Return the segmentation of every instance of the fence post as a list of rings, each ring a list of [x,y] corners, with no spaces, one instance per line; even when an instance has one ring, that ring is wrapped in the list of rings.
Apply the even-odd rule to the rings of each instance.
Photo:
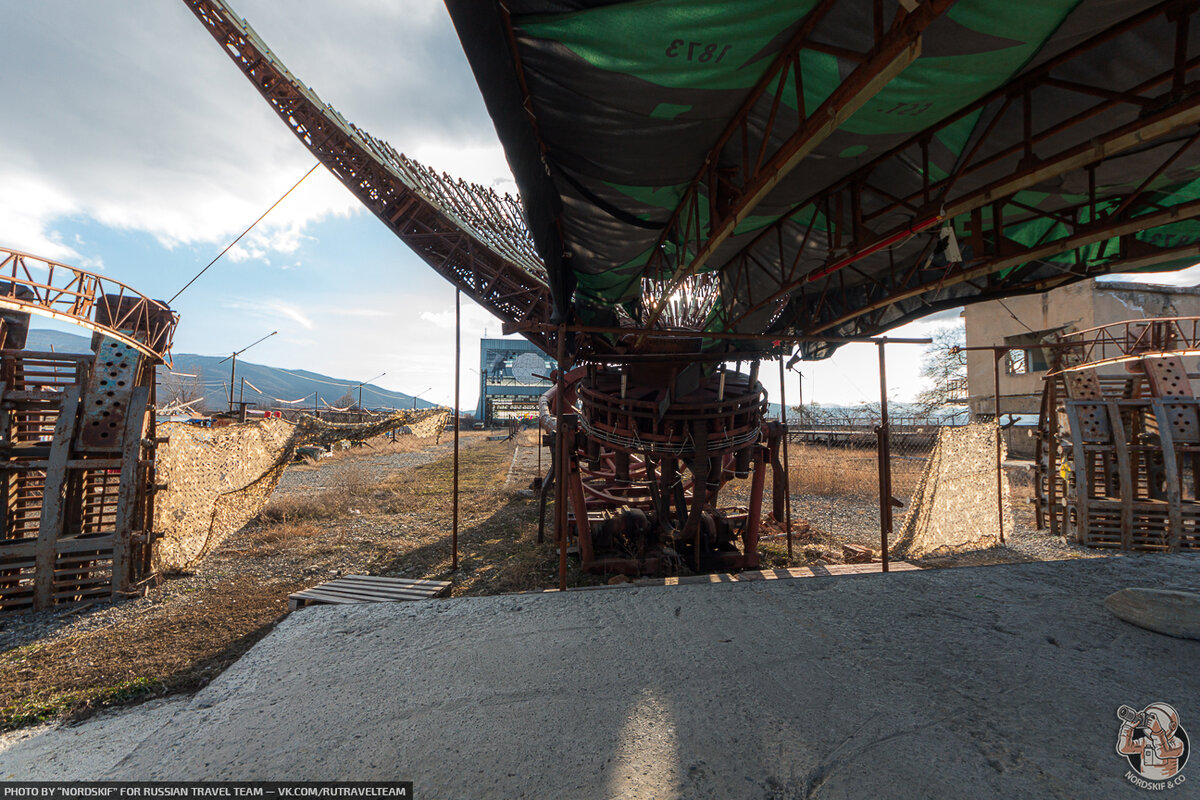
[[[1001,452],[1002,448],[1001,441],[1002,431],[1001,426],[999,365],[1005,351],[998,348],[993,350],[994,406],[994,416],[996,428],[996,437],[995,446],[997,477],[997,496],[999,541],[1002,545],[1005,541],[1004,525],[1003,470]]]
[[[783,355],[781,355],[779,361],[780,384],[781,421],[783,432],[783,488],[785,495],[785,523],[787,547],[787,564],[791,566],[793,555],[793,545],[791,507],[789,451],[789,437],[786,408],[785,375],[785,369]]]

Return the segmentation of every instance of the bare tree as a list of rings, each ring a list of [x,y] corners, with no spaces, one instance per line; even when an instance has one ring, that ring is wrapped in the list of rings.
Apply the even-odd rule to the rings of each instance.
[[[200,399],[200,403],[190,406],[195,411],[204,411],[204,389],[202,372],[198,369],[195,374],[175,373],[165,368],[161,368],[157,372],[157,402],[160,407],[188,404],[193,400]]]
[[[930,387],[917,394],[916,403],[927,413],[950,406],[961,406],[967,402],[967,368],[965,352],[953,348],[965,346],[965,326],[957,325],[939,331],[933,335],[933,341],[926,349],[919,374],[930,381]]]

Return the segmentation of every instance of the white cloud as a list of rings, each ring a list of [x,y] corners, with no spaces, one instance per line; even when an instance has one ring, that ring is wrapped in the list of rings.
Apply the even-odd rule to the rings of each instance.
[[[492,337],[497,337],[501,335],[501,322],[487,310],[464,298],[462,305],[462,326],[464,330],[477,331],[481,334],[486,329]],[[422,311],[418,317],[424,322],[446,331],[453,331],[455,327],[455,307],[451,304],[436,311]]]
[[[0,126],[0,242],[44,256],[79,263],[90,256],[83,240],[61,234],[67,217],[85,217],[117,230],[148,232],[166,247],[203,243],[224,246],[261,214],[312,165],[313,160],[183,4],[129,0],[118,15],[92,0],[46,0],[7,8],[0,35],[7,71],[0,88],[0,104],[22,110],[22,124]],[[359,0],[336,7],[314,0],[278,4],[267,0],[242,0],[236,4],[293,72],[358,124],[401,149],[447,159],[432,166],[448,170],[461,165],[475,178],[491,183],[507,179],[507,170],[446,12],[438,0],[380,4]],[[359,202],[332,176],[321,168],[228,255],[234,261],[294,255],[313,222],[363,211]]]
[[[267,312],[272,313],[296,323],[307,330],[314,330],[314,325],[310,318],[298,308],[278,300],[273,300],[263,303],[263,307]]]
[[[80,250],[64,241],[62,236],[51,229],[50,221],[56,217],[77,212],[78,206],[70,194],[31,176],[7,173],[0,167],[0,221],[0,244],[46,258],[62,261],[79,260]]]

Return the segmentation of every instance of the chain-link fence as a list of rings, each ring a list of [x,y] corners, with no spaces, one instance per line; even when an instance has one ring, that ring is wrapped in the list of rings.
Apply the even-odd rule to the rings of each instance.
[[[789,474],[793,521],[807,523],[814,536],[878,549],[880,544],[880,476],[878,452],[879,417],[861,416],[827,416],[817,419],[806,417],[789,420]],[[914,417],[894,417],[889,420],[892,495],[900,505],[893,508],[894,528],[898,528],[917,488],[944,422],[936,418]]]
[[[1005,509],[1004,526],[1010,532],[1014,526],[1005,499],[1009,497],[1007,477],[997,478],[1004,455],[996,452],[996,425],[922,416],[898,416],[889,418],[889,454],[892,522],[889,543],[912,556],[967,547],[986,546],[999,536],[1001,506]],[[881,488],[884,484],[879,458],[880,417],[876,416],[826,416],[819,418],[803,416],[789,420],[789,471],[793,526],[814,548],[831,557],[852,556],[854,546],[879,552],[881,545]]]

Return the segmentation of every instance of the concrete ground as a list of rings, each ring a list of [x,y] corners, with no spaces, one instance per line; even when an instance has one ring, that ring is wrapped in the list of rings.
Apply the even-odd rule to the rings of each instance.
[[[121,715],[128,725],[116,733],[110,718],[24,736],[0,753],[0,776],[21,778],[53,756],[62,776],[118,779],[412,779],[417,798],[873,798],[1120,798],[1141,794],[1122,777],[1129,767],[1116,752],[1118,705],[1175,704],[1186,730],[1200,732],[1200,642],[1165,637],[1125,624],[1104,611],[1102,598],[1125,586],[1197,585],[1200,557],[1173,554],[844,577],[619,589],[299,610],[191,702],[136,708]],[[1183,771],[1196,777],[1164,795],[1200,797],[1200,760]],[[92,761],[72,763],[72,753],[90,750]]]

